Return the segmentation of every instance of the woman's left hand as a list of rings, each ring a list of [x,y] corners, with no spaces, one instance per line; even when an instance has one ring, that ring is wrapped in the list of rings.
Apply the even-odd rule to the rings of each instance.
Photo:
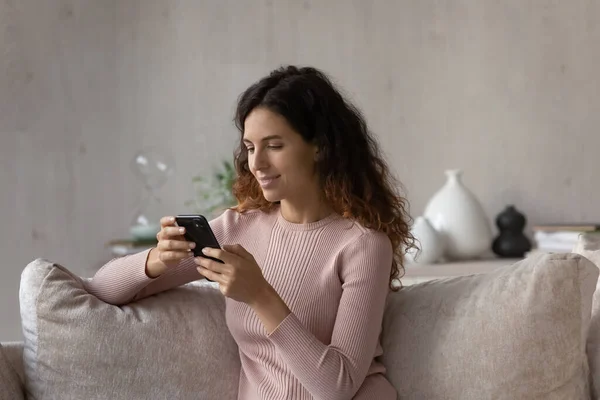
[[[198,265],[197,269],[199,273],[207,278],[219,283],[220,290],[225,296],[237,301],[243,302],[250,305],[258,301],[260,296],[268,290],[269,284],[265,279],[260,268],[252,255],[240,245],[224,245],[223,249],[207,248],[203,249],[203,254],[224,261],[222,263],[202,257],[196,257],[194,262]]]

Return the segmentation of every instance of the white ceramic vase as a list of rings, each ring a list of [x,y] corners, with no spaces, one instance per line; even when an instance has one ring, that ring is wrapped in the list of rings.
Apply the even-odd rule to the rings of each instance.
[[[462,170],[446,170],[447,180],[444,186],[431,198],[426,207],[424,214],[441,235],[444,242],[444,257],[450,260],[463,260],[477,258],[490,250],[493,239],[491,226],[481,204],[474,195],[462,182]]]
[[[411,249],[407,252],[407,260],[413,264],[426,264],[437,263],[443,254],[444,249],[442,237],[440,235],[426,218],[422,216],[416,218],[411,230],[412,235],[417,240],[416,244],[419,248],[419,250]]]

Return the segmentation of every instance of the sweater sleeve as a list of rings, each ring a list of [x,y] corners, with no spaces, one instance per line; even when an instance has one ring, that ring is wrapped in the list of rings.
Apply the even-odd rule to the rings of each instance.
[[[135,301],[190,282],[204,278],[197,270],[193,257],[182,260],[177,266],[167,271],[157,278],[149,278],[146,273],[146,264],[150,249],[138,253],[123,257],[113,259],[103,266],[86,285],[87,291],[109,304],[120,305]],[[232,220],[231,215],[225,216],[231,212],[227,210],[224,214],[210,221],[210,225],[220,243],[226,242],[228,232],[230,227],[228,221]]]
[[[183,260],[175,267],[167,271],[157,278],[149,278],[145,272],[146,262],[150,249],[132,255],[113,259],[103,266],[86,285],[88,292],[109,304],[118,305],[126,304],[175,287],[203,278],[198,272],[192,257]]]
[[[372,232],[367,232],[345,247],[339,255],[342,292],[330,345],[326,345],[316,338],[293,313],[288,315],[269,336],[285,363],[300,382],[317,399],[351,399],[362,385],[373,359],[379,341],[393,257],[393,252],[389,238],[383,234]]]

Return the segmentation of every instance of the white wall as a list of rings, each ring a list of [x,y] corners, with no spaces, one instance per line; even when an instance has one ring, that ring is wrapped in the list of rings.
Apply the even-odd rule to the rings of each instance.
[[[350,2],[344,1],[186,1],[0,0],[0,132],[1,194],[0,221],[5,222],[0,238],[4,274],[0,284],[0,340],[19,338],[17,294],[19,274],[25,264],[36,257],[47,257],[88,276],[109,257],[104,242],[126,234],[130,215],[139,189],[127,165],[136,150],[145,145],[161,146],[177,155],[177,174],[161,192],[167,210],[178,213],[191,195],[190,176],[212,167],[230,154],[237,135],[231,122],[236,97],[251,82],[283,63],[311,64],[328,71],[362,109],[385,150],[393,168],[407,189],[413,215],[418,216],[433,193],[444,183],[444,168],[464,168],[466,184],[479,196],[491,220],[508,202],[517,205],[533,222],[600,221],[598,169],[600,110],[600,3],[594,0],[544,1],[447,0]]]

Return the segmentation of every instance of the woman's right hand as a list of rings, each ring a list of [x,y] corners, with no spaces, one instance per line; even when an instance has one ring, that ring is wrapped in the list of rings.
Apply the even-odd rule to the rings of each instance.
[[[188,258],[193,256],[192,250],[195,246],[194,242],[189,242],[184,238],[185,228],[176,226],[175,218],[171,216],[167,216],[160,219],[161,229],[157,235],[158,242],[157,246],[150,251],[146,265],[146,274],[152,278],[158,277],[168,269],[177,266],[181,260]]]

